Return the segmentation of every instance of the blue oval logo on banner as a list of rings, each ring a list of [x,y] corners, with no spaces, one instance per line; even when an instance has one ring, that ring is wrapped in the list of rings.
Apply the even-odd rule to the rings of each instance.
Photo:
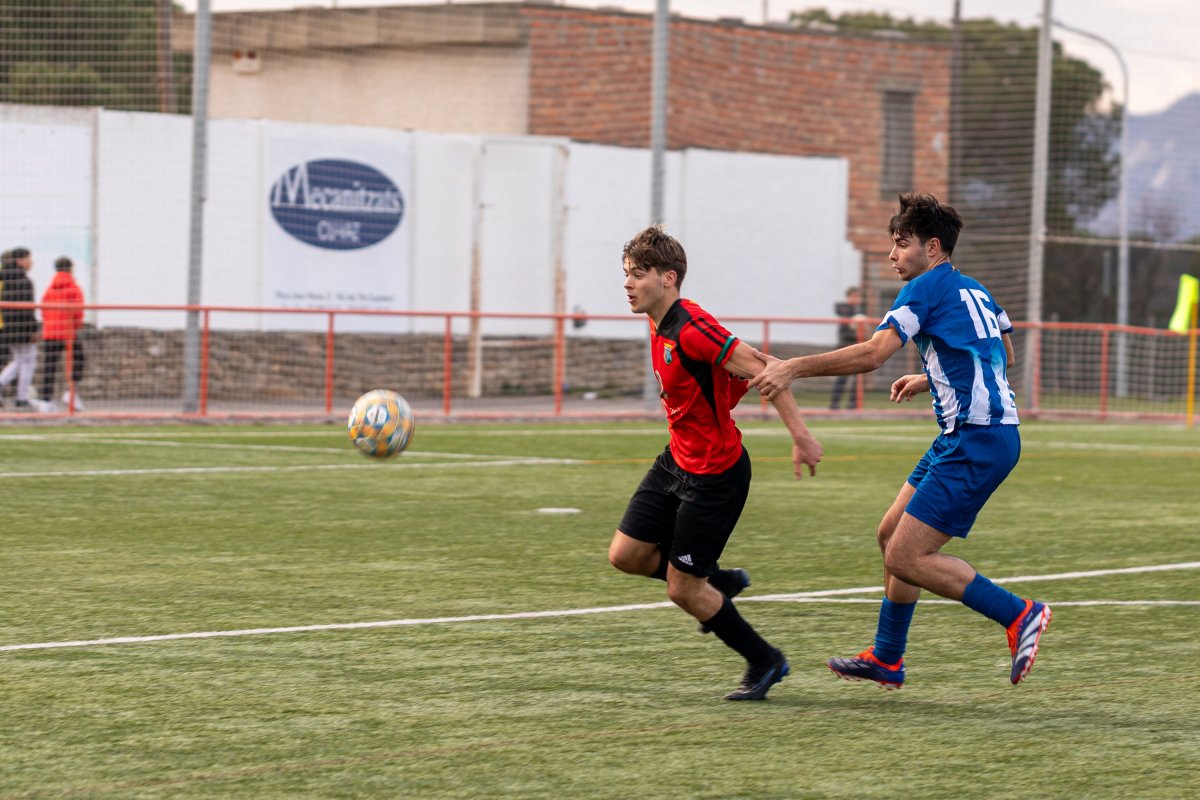
[[[273,185],[270,194],[271,215],[285,231],[298,240],[317,247],[336,250],[350,250],[368,247],[385,239],[398,227],[405,211],[405,202],[400,190],[385,174],[365,164],[346,160],[322,159],[302,163],[285,171]]]

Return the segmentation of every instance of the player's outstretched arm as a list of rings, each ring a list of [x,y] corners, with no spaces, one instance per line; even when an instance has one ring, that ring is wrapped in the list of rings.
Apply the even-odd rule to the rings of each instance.
[[[792,458],[794,473],[798,480],[802,478],[807,467],[809,475],[815,476],[816,466],[823,456],[823,447],[808,429],[790,391],[785,391],[770,400],[793,439]],[[765,367],[764,361],[760,359],[765,355],[740,341],[725,364],[726,369],[739,377],[750,378],[760,373]]]
[[[910,400],[917,394],[929,391],[928,377],[923,373],[903,375],[891,385],[890,398],[892,402],[899,403]]]
[[[769,400],[786,391],[794,380],[805,377],[845,375],[867,373],[877,369],[902,347],[903,343],[896,331],[890,327],[877,332],[867,341],[817,355],[799,357],[783,361],[767,358],[762,371],[750,380],[751,387],[756,389]]]

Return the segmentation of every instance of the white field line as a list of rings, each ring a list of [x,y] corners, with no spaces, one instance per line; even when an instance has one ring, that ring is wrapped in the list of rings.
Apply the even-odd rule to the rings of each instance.
[[[60,442],[71,442],[86,441],[91,443],[176,448],[217,449],[249,451],[318,452],[325,453],[333,452],[346,453],[349,446],[334,446],[326,447],[237,443],[225,443],[182,441],[155,438],[77,434],[9,434],[0,436],[0,440]],[[407,453],[412,456],[454,459],[483,459],[500,457],[483,454],[453,453],[408,449]],[[331,438],[327,432],[320,435]]]
[[[246,444],[162,440],[108,435],[101,436],[84,434],[0,434],[0,440],[63,442],[86,440],[91,443],[178,448],[214,449],[221,450],[330,453],[346,451],[345,447],[313,447],[286,445]],[[1183,445],[1068,442],[1050,440],[1042,441],[1026,438],[1023,443],[1024,449],[1044,449],[1146,453],[1169,453],[1200,454],[1200,447]],[[816,432],[825,437],[898,443],[926,444],[933,440],[931,436],[882,434],[869,430],[825,429]],[[498,436],[551,435],[614,435],[614,430],[575,431],[498,431],[487,434]],[[489,455],[412,450],[410,456],[452,459],[487,459]],[[169,473],[169,470],[95,472],[69,472],[70,475],[137,475]],[[745,437],[778,438],[789,434],[784,430],[753,429],[744,431]],[[62,477],[64,472],[0,474],[0,477]],[[621,435],[639,434],[663,437],[666,432],[657,430],[621,431]],[[255,471],[250,468],[206,468],[217,471]],[[314,469],[337,469],[341,466],[308,467]],[[576,459],[562,463],[582,463]],[[257,471],[273,471],[268,466]],[[554,463],[541,459],[536,459],[542,463]],[[532,463],[537,457],[530,457],[528,463]]]
[[[1022,438],[1022,448],[1026,450],[1037,449],[1128,452],[1139,453],[1152,453],[1171,452],[1200,454],[1200,446],[1195,446],[1168,444],[1139,444],[1042,440],[1026,436]],[[926,436],[887,434],[880,435],[865,431],[828,434],[828,438],[856,440],[866,440],[895,443],[930,443],[937,435],[932,433]],[[770,431],[770,435],[788,435],[786,431],[780,432]],[[818,438],[827,433],[818,429],[814,431]]]
[[[247,445],[172,441],[168,439],[193,439],[205,437],[225,437],[314,436],[327,437],[332,434],[327,431],[274,432],[270,431],[188,431],[184,432],[142,432],[126,435],[112,432],[47,434],[0,434],[0,440],[27,441],[87,441],[100,443],[153,445],[172,447],[205,447],[217,449],[252,449],[290,451],[330,451],[343,449],[278,445]],[[816,427],[813,432],[821,437],[900,443],[929,444],[938,433],[931,425],[927,433],[913,433],[912,426],[880,425],[868,427]],[[1091,451],[1200,453],[1200,446],[1172,444],[1140,444],[1044,440],[1025,435],[1022,447]],[[485,431],[488,437],[607,436],[615,435],[665,437],[667,432],[659,427],[627,429],[609,427],[597,428],[495,430]],[[742,434],[748,438],[781,438],[790,435],[784,428],[746,428]],[[457,430],[438,430],[440,436],[470,435],[479,436],[480,430]],[[1076,430],[1103,429],[1103,426],[1077,426]]]
[[[353,463],[279,466],[243,466],[156,468],[27,472],[0,472],[0,479],[58,477],[100,477],[142,475],[266,473],[374,469],[395,469],[412,470],[498,467],[584,463],[573,459],[549,458],[524,458],[471,462],[435,463],[407,463],[403,462],[379,463],[365,461]]]
[[[111,429],[85,430],[51,433],[0,433],[0,440],[47,439],[134,439],[277,438],[328,437],[336,425],[318,430],[307,429],[269,430],[256,429],[133,430],[126,432]],[[568,420],[562,420],[562,428],[532,427],[517,429],[493,429],[482,426],[467,426],[462,428],[438,427],[438,436],[501,437],[590,436],[634,435],[663,436],[667,433],[660,421],[647,421],[643,423],[618,423],[594,427],[576,426]],[[907,434],[906,438],[931,440],[938,432],[931,418],[923,422],[879,423],[870,420],[859,423],[828,425],[819,420],[813,424],[815,434],[871,438],[883,433]],[[1110,423],[1054,423],[1045,427],[1033,423],[1022,425],[1022,430],[1030,440],[1045,432],[1110,432],[1119,428]],[[744,436],[779,437],[790,435],[781,427],[770,425],[766,427],[749,427],[743,431]],[[1179,426],[1139,425],[1138,429],[1175,430]],[[1147,447],[1147,445],[1119,445],[1125,447]]]
[[[323,631],[365,629],[476,622],[552,618],[671,608],[674,604],[670,602],[653,603],[585,608],[444,617],[404,619],[366,622],[318,624],[298,626],[119,637],[71,641],[31,643],[0,646],[0,652],[144,643],[190,639],[222,638]],[[1183,563],[998,579],[1002,582],[1069,580],[1078,578],[1200,568],[1200,562]],[[830,596],[882,591],[882,587],[863,587],[788,594],[738,598],[738,601],[879,603],[878,599],[859,598],[832,600]],[[1164,606],[1171,605],[1200,606],[1200,601],[1113,601],[1094,600],[1054,603],[1058,606],[1067,605],[1095,606],[1102,605],[1141,606],[1145,605]],[[955,601],[930,600],[922,602],[951,603]]]
[[[1183,562],[1171,564],[1072,572],[1037,576],[1021,576],[993,579],[995,583],[1022,583],[1063,580],[1130,574],[1135,574],[1200,568],[1200,562]],[[883,586],[864,587],[789,594],[765,595],[741,598],[746,601],[788,601],[808,598],[883,592]]]
[[[132,432],[122,432],[118,430],[106,429],[90,431],[83,430],[66,433],[0,433],[0,440],[9,439],[17,440],[47,438],[59,439],[63,438],[82,439],[149,439],[153,438],[170,439],[215,438],[275,438],[330,437],[332,428],[320,430],[260,430],[255,428],[243,430],[182,430],[160,431],[137,430]]]
[[[1107,606],[1148,607],[1200,607],[1200,600],[1090,600],[1086,601],[1057,601],[1050,603],[1055,609],[1065,606],[1084,607]],[[779,602],[878,605],[880,601],[878,598],[801,598]],[[922,598],[919,603],[923,606],[931,604],[938,605],[962,605],[957,601],[937,598],[931,599]]]
[[[858,428],[843,427],[825,428],[813,426],[813,433],[819,438],[833,438],[855,440],[868,440],[893,443],[911,443],[928,445],[937,435],[936,427],[930,426],[927,433],[913,433],[913,427],[881,426]],[[1139,444],[1045,440],[1028,435],[1023,437],[1022,448],[1152,453],[1165,452],[1200,453],[1200,446],[1169,444]],[[651,436],[666,439],[666,430],[656,428],[624,429],[611,427],[607,428],[594,428],[539,430],[508,430],[486,431],[488,437],[608,436]],[[783,438],[791,435],[784,429],[780,428],[750,428],[742,430],[744,438]],[[480,431],[439,430],[439,436],[469,435],[478,436]]]

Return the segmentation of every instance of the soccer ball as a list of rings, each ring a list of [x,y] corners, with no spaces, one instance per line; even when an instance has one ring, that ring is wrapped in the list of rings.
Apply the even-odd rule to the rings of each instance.
[[[347,424],[349,436],[357,450],[367,456],[381,459],[390,457],[404,450],[409,443],[415,428],[415,420],[411,407],[401,395],[389,390],[377,389],[363,395],[353,404]]]

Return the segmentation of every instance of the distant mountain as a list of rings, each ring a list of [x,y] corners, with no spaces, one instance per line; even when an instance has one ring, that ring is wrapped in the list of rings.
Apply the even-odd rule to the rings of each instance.
[[[1158,240],[1179,241],[1200,236],[1200,91],[1184,97],[1160,113],[1129,117],[1129,215],[1128,222],[1131,235],[1148,233]],[[1116,236],[1118,229],[1118,206],[1115,198],[1086,226],[1099,235]]]

